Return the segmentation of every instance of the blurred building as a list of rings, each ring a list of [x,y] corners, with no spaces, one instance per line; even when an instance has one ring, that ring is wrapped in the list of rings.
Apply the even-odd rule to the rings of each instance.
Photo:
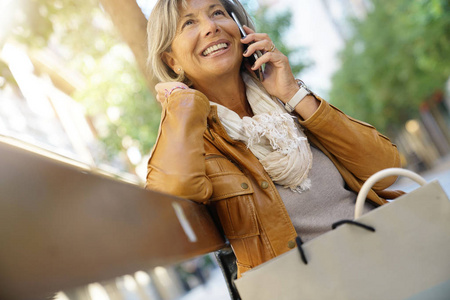
[[[82,163],[99,172],[106,172],[133,182],[141,181],[134,175],[119,170],[126,170],[126,161],[118,157],[113,162],[107,162],[103,159],[104,151],[98,140],[96,130],[92,124],[91,119],[86,115],[84,107],[69,96],[70,91],[76,89],[82,80],[75,72],[63,68],[63,64],[58,64],[58,60],[47,49],[31,54],[19,45],[6,43],[0,51],[0,108],[0,134],[29,143]]]
[[[447,89],[446,92],[438,91],[431,97],[423,102],[420,107],[420,118],[408,121],[405,125],[405,127],[398,135],[395,140],[403,156],[403,165],[417,172],[421,172],[434,167],[439,163],[440,159],[450,156],[450,117],[449,92]]]

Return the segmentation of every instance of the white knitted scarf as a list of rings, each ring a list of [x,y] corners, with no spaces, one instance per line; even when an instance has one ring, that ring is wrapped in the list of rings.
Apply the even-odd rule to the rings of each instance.
[[[272,180],[276,183],[299,193],[310,188],[311,184],[308,174],[312,166],[312,155],[308,141],[298,124],[294,123],[294,118],[286,112],[284,108],[263,89],[248,74],[242,73],[243,78],[246,85],[246,96],[254,114],[253,118],[248,117],[240,118],[237,113],[217,103],[211,102],[211,106],[216,104],[219,118],[228,134],[232,139],[244,142],[252,153],[257,157]]]

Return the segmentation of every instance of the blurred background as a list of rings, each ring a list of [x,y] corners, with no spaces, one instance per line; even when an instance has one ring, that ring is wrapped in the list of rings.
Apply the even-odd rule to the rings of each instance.
[[[144,184],[148,155],[156,139],[160,118],[160,108],[152,94],[156,80],[146,65],[147,52],[146,21],[156,0],[121,1],[117,0],[0,0],[0,136],[38,146],[87,165],[91,168],[139,185]],[[450,19],[450,3],[446,0],[241,0],[254,18],[258,31],[269,34],[278,48],[288,56],[297,78],[303,79],[310,88],[351,116],[371,124],[397,144],[402,156],[403,167],[424,174],[438,174],[450,186]],[[145,270],[108,281],[58,293],[55,299],[229,299],[223,279],[213,256],[209,255],[178,265]]]

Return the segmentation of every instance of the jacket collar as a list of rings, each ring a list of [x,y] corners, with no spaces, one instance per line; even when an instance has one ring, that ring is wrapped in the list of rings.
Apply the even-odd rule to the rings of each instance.
[[[242,143],[233,139],[229,136],[221,122],[218,116],[217,110],[217,106],[213,105],[211,105],[210,113],[209,114],[207,118],[207,122],[208,130],[212,130],[213,131],[219,135],[229,143],[233,144],[240,143]],[[209,133],[205,131],[205,134],[209,135]]]

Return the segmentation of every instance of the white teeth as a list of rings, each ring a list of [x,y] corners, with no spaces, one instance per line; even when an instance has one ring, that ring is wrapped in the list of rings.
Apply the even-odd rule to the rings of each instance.
[[[225,43],[222,43],[215,45],[208,48],[203,52],[203,55],[206,56],[212,53],[213,52],[214,52],[227,47],[227,44]]]

